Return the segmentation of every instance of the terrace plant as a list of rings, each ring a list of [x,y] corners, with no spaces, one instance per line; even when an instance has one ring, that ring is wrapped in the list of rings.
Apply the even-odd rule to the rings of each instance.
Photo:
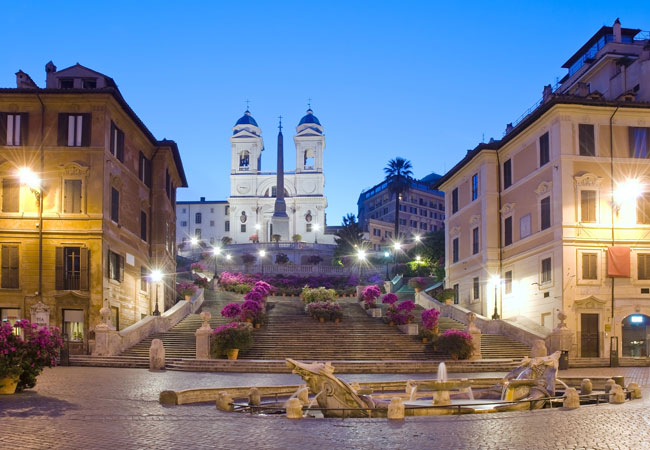
[[[449,354],[454,359],[468,359],[472,353],[472,336],[468,333],[464,331],[452,329],[449,329],[436,339],[434,346],[435,345],[439,351]]]
[[[234,302],[226,305],[220,312],[222,316],[228,318],[232,320],[235,320],[239,318],[241,314],[241,308],[239,304]]]
[[[317,319],[322,322],[327,321],[339,321],[343,316],[342,308],[338,303],[334,302],[314,302],[309,304],[305,307],[305,311],[311,316]]]
[[[178,283],[177,284],[177,291],[181,297],[185,298],[189,296],[191,297],[196,291],[197,290],[197,286],[193,283],[191,283],[186,281],[182,281]]]
[[[398,304],[394,303],[390,304],[386,311],[386,320],[389,324],[391,323],[398,325],[403,325],[411,322],[414,318],[412,312],[415,307],[414,301],[410,300],[406,300]]]
[[[408,286],[413,288],[418,291],[425,289],[427,287],[428,283],[427,279],[423,277],[416,277],[411,279],[410,279],[408,283]]]
[[[380,288],[375,285],[371,285],[364,288],[361,293],[361,298],[364,303],[365,309],[376,308],[376,300],[381,296],[381,292]]]
[[[328,289],[324,287],[312,288],[304,286],[301,292],[301,297],[304,303],[308,304],[314,302],[331,302],[335,301],[336,297],[336,291],[333,289]]]
[[[218,327],[211,333],[211,344],[210,349],[212,358],[217,358],[227,356],[228,352],[236,349],[243,352],[249,350],[253,344],[252,325],[245,323],[233,322],[228,324]]]

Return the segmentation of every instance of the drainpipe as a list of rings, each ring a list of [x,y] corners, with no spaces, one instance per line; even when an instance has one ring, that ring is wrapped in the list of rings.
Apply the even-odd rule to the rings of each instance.
[[[44,171],[44,135],[45,113],[45,107],[40,95],[36,93],[37,98],[41,105],[41,116],[40,139],[39,151],[40,155],[40,170],[41,182],[39,185],[39,235],[38,268],[39,266],[38,275],[38,293],[39,299],[42,303],[43,298],[42,293],[42,276],[43,244],[43,205],[44,199],[43,193],[42,178]]]
[[[614,167],[613,144],[613,118],[619,109],[618,105],[610,117],[609,121],[610,139],[610,186],[612,203],[611,212],[611,246],[615,246],[615,219],[614,190]],[[611,277],[611,310],[612,326],[614,326],[613,320],[614,316],[615,290],[615,278]]]
[[[498,239],[498,247],[499,251],[498,253],[499,283],[500,285],[500,279],[502,272],[502,254],[503,250],[502,239],[502,229],[501,206],[501,168],[499,155],[498,150],[495,150],[497,159],[497,215],[498,219],[497,223]],[[503,319],[503,312],[501,307],[501,319]],[[496,294],[494,300],[496,305],[497,299]],[[495,292],[499,292],[496,289]]]
[[[159,150],[159,147],[156,147],[151,159],[151,185],[149,188],[149,222],[148,226],[149,234],[149,240],[148,244],[149,250],[149,269],[151,273],[151,264],[153,256],[153,224],[154,220],[153,215],[153,205],[154,165],[154,161],[155,157]],[[149,315],[152,315],[151,302],[152,289],[150,289],[148,303]],[[155,285],[157,291],[157,283],[152,283],[151,286]]]

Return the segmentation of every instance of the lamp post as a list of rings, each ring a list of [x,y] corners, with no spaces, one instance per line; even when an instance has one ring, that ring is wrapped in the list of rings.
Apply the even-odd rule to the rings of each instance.
[[[501,318],[500,317],[497,310],[498,288],[500,281],[500,279],[498,275],[493,275],[491,279],[494,285],[494,312],[492,316],[492,320],[498,320]]]
[[[397,241],[398,242],[394,242],[393,246],[394,248],[393,259],[393,263],[394,265],[393,270],[396,276],[396,267],[397,261],[396,263],[397,253],[400,251],[401,247],[401,243]]]
[[[260,250],[259,253],[261,269],[261,273],[264,274],[264,265],[263,260],[266,255],[266,251],[264,250]]]
[[[155,269],[151,272],[150,277],[151,280],[154,284],[155,290],[155,307],[152,313],[153,316],[160,316],[160,313],[158,305],[158,283],[162,280],[163,276],[161,270]]]
[[[316,244],[318,243],[317,240],[318,231],[320,230],[320,225],[316,223],[317,224],[313,224],[313,228],[315,236],[315,238],[314,243]]]
[[[366,253],[364,250],[360,249],[357,252],[358,263],[359,269],[359,284],[361,281],[361,267],[364,260],[365,262],[366,257]]]
[[[26,167],[24,167],[18,170],[18,175],[21,185],[29,187],[32,192],[35,196],[37,202],[39,223],[38,228],[39,255],[38,260],[38,295],[42,301],[42,264],[43,242],[43,204],[42,200],[43,194],[43,190],[40,177],[31,169]],[[23,296],[23,316],[27,316],[26,307],[26,297]],[[43,154],[41,151],[41,171],[43,171]]]
[[[254,227],[256,231],[257,239],[258,244],[260,240],[260,235],[261,225],[258,223],[256,223]]]
[[[190,244],[191,248],[195,248],[199,243],[199,240],[197,236],[195,235],[190,238]],[[192,249],[190,252],[191,256],[193,252],[193,250]]]
[[[217,261],[219,254],[220,256],[221,248],[219,247],[214,247],[212,251],[213,251],[214,261],[214,278],[218,277],[217,276]]]

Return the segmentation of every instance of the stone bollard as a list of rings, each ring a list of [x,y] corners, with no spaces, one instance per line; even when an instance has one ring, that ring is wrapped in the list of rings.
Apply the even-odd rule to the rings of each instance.
[[[612,387],[616,384],[614,380],[610,378],[606,380],[604,390],[606,394],[609,394]]]
[[[196,360],[204,360],[210,358],[210,338],[212,330],[209,324],[209,321],[211,317],[211,312],[203,311],[200,315],[202,321],[202,326],[195,331],[196,342],[195,351]]]
[[[580,399],[576,389],[570,386],[565,392],[563,404],[564,408],[571,409],[576,409],[580,407]]]
[[[583,395],[588,395],[592,393],[593,391],[593,385],[590,379],[586,378],[582,380],[580,388],[581,388],[580,394]]]
[[[533,346],[531,349],[531,353],[530,354],[531,358],[544,357],[548,356],[547,349],[544,340],[540,339],[538,339],[534,341]]]
[[[475,325],[476,315],[472,312],[468,312],[467,317],[468,325],[466,331],[471,335],[472,339],[472,352],[469,359],[473,360],[482,359],[481,346],[482,337],[482,333],[480,329]]]
[[[287,418],[292,419],[298,419],[302,418],[302,404],[298,398],[291,398],[286,404],[286,414]]]
[[[254,387],[252,387],[249,391],[248,397],[249,401],[249,406],[260,406],[261,402],[261,396],[258,389]]]
[[[632,382],[628,385],[628,391],[630,391],[630,395],[631,399],[641,399],[642,397],[642,393],[638,383]]]
[[[622,387],[620,385],[614,384],[609,392],[609,402],[615,404],[621,404],[625,402],[625,394]]]
[[[233,411],[234,408],[232,396],[226,391],[218,393],[216,400],[216,408],[222,411],[226,411],[228,412]]]
[[[163,370],[165,367],[165,350],[162,341],[159,339],[153,339],[149,351],[149,370]]]
[[[302,405],[307,405],[309,402],[309,390],[306,385],[300,385],[301,388],[297,396]]]
[[[405,416],[405,407],[400,397],[393,397],[390,402],[388,407],[387,418],[391,420],[403,420]]]

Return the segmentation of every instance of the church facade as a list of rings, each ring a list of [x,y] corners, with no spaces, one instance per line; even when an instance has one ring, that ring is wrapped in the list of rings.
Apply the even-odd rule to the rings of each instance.
[[[231,226],[229,235],[235,244],[248,243],[252,241],[269,242],[279,230],[274,231],[272,220],[277,196],[278,172],[261,171],[262,154],[264,147],[261,130],[250,112],[246,112],[233,127],[231,167],[231,193],[228,199]],[[323,152],[325,148],[325,139],[322,126],[310,108],[297,126],[294,138],[297,166],[294,171],[284,171],[284,197],[289,226],[287,236],[282,236],[282,240],[292,239],[296,235],[300,235],[302,242],[331,243],[333,237],[325,235],[325,209],[328,203],[324,194]]]

